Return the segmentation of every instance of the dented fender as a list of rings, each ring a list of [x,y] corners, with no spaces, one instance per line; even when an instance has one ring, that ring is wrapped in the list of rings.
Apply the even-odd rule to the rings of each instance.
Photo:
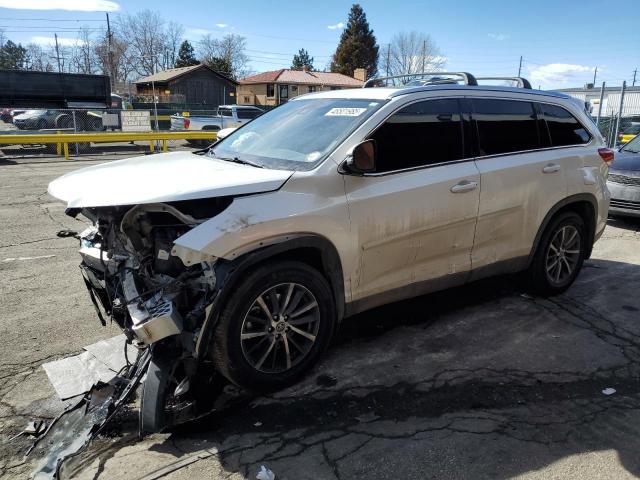
[[[330,242],[343,257],[339,259],[345,272],[352,266],[343,264],[357,255],[345,253],[353,251],[353,243],[349,234],[350,226],[343,181],[340,175],[311,176],[309,172],[297,172],[282,188],[276,191],[235,198],[223,212],[197,226],[175,240],[172,253],[188,265],[217,258],[233,260],[258,249],[307,236],[319,236]]]

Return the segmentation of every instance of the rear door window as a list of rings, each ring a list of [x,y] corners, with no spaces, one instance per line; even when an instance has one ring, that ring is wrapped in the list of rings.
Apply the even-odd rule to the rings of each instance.
[[[224,117],[232,117],[232,113],[231,109],[227,108],[220,108],[219,110],[219,114]]]
[[[588,132],[572,114],[563,108],[558,106],[546,104],[540,104],[540,108],[543,114],[543,118],[548,128],[551,139],[552,146],[563,146],[583,144],[588,143],[591,138]]]
[[[540,142],[537,118],[532,102],[497,99],[473,99],[473,116],[477,127],[479,139],[479,155],[483,156],[532,150],[540,148]]]
[[[376,140],[377,148],[377,172],[386,172],[459,160],[464,158],[463,143],[463,130],[458,103],[456,99],[441,99],[424,101],[412,104],[400,110],[394,114],[369,137]]]
[[[236,111],[238,119],[253,119],[261,115],[263,112],[259,110],[255,109],[237,109]]]

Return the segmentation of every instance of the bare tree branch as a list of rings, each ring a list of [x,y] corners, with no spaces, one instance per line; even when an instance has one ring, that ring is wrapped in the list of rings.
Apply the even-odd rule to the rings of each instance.
[[[428,34],[413,31],[411,32],[402,32],[395,34],[387,48],[381,48],[380,57],[381,72],[390,75],[401,75],[431,71],[439,71],[447,61],[441,54],[435,43]]]

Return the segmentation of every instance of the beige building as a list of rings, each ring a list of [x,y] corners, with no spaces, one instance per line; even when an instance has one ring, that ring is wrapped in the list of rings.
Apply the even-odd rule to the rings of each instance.
[[[296,96],[312,92],[348,88],[361,88],[366,78],[366,69],[356,69],[353,77],[337,73],[300,70],[279,69],[278,70],[260,73],[240,80],[237,89],[237,105],[277,106]]]

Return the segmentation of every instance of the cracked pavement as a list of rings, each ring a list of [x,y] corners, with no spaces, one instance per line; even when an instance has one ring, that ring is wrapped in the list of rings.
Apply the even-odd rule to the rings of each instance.
[[[548,299],[525,296],[513,277],[498,278],[376,309],[345,321],[325,358],[300,384],[268,396],[248,398],[224,410],[169,432],[137,439],[134,412],[109,435],[98,439],[81,459],[68,467],[64,475],[82,479],[109,478],[231,479],[254,478],[262,464],[274,471],[277,479],[508,479],[577,478],[619,479],[640,477],[640,295],[640,222],[612,220],[575,285],[564,295]],[[61,174],[92,162],[0,163],[0,212],[3,228],[0,233],[0,332],[3,343],[0,356],[0,474],[1,478],[25,478],[34,466],[21,458],[29,440],[22,437],[8,441],[32,418],[50,418],[63,409],[40,366],[43,362],[77,353],[86,344],[118,334],[115,327],[99,327],[78,271],[77,240],[55,236],[60,229],[82,230],[83,224],[64,215],[64,207],[45,194],[47,182]],[[614,387],[616,393],[607,397],[601,390]]]

